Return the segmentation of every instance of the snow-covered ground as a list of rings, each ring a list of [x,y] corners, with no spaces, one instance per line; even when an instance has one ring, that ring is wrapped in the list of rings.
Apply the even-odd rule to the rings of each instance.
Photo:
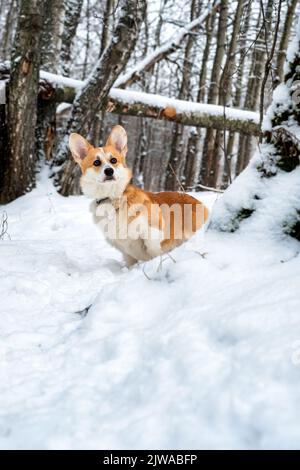
[[[0,448],[94,448],[98,449],[155,448],[300,448],[300,313],[298,244],[265,239],[257,233],[224,234],[212,232],[199,234],[162,262],[157,259],[129,270],[122,265],[120,254],[107,244],[92,222],[88,209],[89,201],[82,197],[61,198],[46,179],[42,178],[35,190],[0,210],[8,214],[8,233],[0,243]],[[200,197],[212,206],[216,195],[204,193]],[[75,313],[93,303],[86,316]]]

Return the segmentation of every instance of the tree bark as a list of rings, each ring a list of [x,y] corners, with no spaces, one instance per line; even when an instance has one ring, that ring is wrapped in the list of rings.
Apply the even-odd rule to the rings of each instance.
[[[64,16],[64,0],[50,0],[45,2],[44,11],[44,18],[43,31],[41,37],[41,65],[44,70],[55,73],[58,69],[57,63],[61,48]]]
[[[77,29],[81,13],[83,2],[83,0],[65,0],[65,12],[63,29],[62,36],[62,45],[60,54],[61,72],[64,76],[69,76],[70,72],[71,58],[71,49],[72,43],[76,34]]]
[[[7,107],[5,103],[5,86],[1,87],[0,114],[0,161],[5,158],[8,153],[8,147],[7,124]],[[3,188],[4,180],[4,165],[0,163],[0,195],[1,193],[1,188]],[[3,102],[2,100],[3,97]]]
[[[82,71],[82,75],[81,76],[82,80],[85,80],[88,74],[88,69],[89,55],[91,43],[90,38],[90,13],[91,7],[90,0],[86,0],[86,6],[84,14],[86,24],[85,27],[85,53]]]
[[[18,8],[18,4],[17,0],[10,0],[8,6],[3,31],[1,31],[0,42],[0,60],[7,60],[10,54],[10,50],[12,41],[14,36],[14,32]],[[4,13],[4,7],[1,11],[1,17]]]
[[[266,24],[258,25],[258,29],[261,28],[256,42],[252,57],[252,63],[250,73],[250,77],[248,81],[246,95],[244,105],[244,109],[257,110],[260,97],[260,92],[262,80],[266,57],[266,47],[270,36],[273,10],[273,0],[268,0],[265,16]],[[253,139],[241,135],[239,141],[238,156],[236,166],[236,176],[246,167],[253,152]],[[264,22],[263,17],[261,22]]]
[[[107,46],[109,39],[109,21],[111,13],[113,6],[113,1],[111,0],[106,0],[104,11],[102,24],[101,41],[100,46],[99,57],[99,59]]]
[[[250,135],[259,135],[258,113],[251,113],[241,110],[235,115],[235,108],[225,108],[225,118],[223,113],[224,108],[188,102],[189,101],[175,100],[144,93],[128,92],[121,90],[112,89],[107,102],[106,111],[123,115],[142,116],[150,118],[171,121],[184,125],[208,128],[232,130]],[[162,98],[161,103],[158,98]]]
[[[8,113],[8,139],[7,154],[2,156],[3,168],[3,182],[0,194],[0,203],[6,203],[22,195],[33,187],[35,179],[35,166],[36,162],[35,149],[35,133],[39,68],[40,56],[40,42],[42,27],[43,0],[21,0],[19,18],[12,56],[12,65],[9,86],[9,98],[7,107]]]
[[[284,73],[283,72],[283,68],[286,58],[286,52],[288,45],[289,38],[294,16],[298,0],[289,0],[289,2],[284,24],[279,46],[279,50],[277,54],[276,73],[276,79],[277,85],[282,82]]]
[[[57,59],[60,53],[62,32],[64,15],[64,0],[53,0],[45,2],[43,30],[41,37],[41,67],[46,71],[54,73],[58,71],[58,64]],[[42,161],[46,160],[49,161],[52,159],[52,151],[56,134],[56,103],[51,100],[41,99],[39,94],[38,103],[36,137],[36,150],[38,159]]]

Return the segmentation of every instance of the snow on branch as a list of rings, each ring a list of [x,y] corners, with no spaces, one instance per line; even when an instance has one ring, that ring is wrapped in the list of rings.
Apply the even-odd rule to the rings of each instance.
[[[208,128],[211,127],[221,130],[225,129],[246,134],[255,135],[259,135],[259,117],[258,113],[254,112],[214,105],[185,101],[161,96],[153,94],[112,88],[110,92],[107,104],[107,111],[119,114],[132,115],[172,121],[186,125]]]
[[[106,110],[112,113],[152,118],[176,122],[186,125],[205,128],[212,127],[220,130],[224,129],[251,135],[259,135],[259,115],[255,112],[220,106],[186,101],[164,97],[160,95],[121,89],[111,88],[106,104]],[[68,78],[46,72],[41,72],[41,78],[53,84],[61,86],[61,92],[57,101],[72,102],[77,91],[84,85],[83,81]]]
[[[220,0],[216,0],[214,4],[205,9],[205,11],[197,18],[184,27],[182,28],[160,47],[156,48],[153,52],[148,55],[141,61],[135,65],[127,72],[121,75],[115,82],[114,87],[119,88],[124,88],[140,78],[140,74],[150,70],[155,64],[174,52],[182,46],[182,42],[186,36],[197,29],[200,25],[204,23],[209,16],[216,10],[220,3]]]

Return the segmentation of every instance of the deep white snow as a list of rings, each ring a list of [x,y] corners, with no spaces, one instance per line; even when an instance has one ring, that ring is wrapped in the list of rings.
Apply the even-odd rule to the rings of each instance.
[[[261,234],[259,229],[228,234],[215,232],[201,233],[172,253],[173,260],[167,257],[162,263],[157,259],[128,270],[122,265],[120,254],[107,244],[92,222],[88,209],[89,201],[83,197],[63,198],[57,194],[44,175],[34,191],[4,207],[0,207],[0,215],[5,210],[8,216],[8,233],[0,243],[0,332],[0,448],[94,448],[98,449],[155,448],[300,448],[300,352],[299,243]],[[199,196],[212,206],[216,195],[204,193]],[[93,303],[85,317],[75,313]]]

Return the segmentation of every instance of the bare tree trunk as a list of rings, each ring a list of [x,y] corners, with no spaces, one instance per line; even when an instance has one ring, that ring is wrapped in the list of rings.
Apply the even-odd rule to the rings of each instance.
[[[263,142],[257,154],[254,162],[249,164],[245,171],[234,181],[230,189],[230,193],[225,193],[222,199],[218,203],[211,219],[210,228],[232,232],[237,231],[247,218],[247,229],[253,229],[253,222],[256,236],[258,229],[270,238],[270,233],[284,242],[288,236],[293,237],[300,241],[300,206],[299,183],[300,147],[298,135],[300,131],[300,111],[299,100],[295,99],[294,92],[298,89],[300,60],[300,21],[298,20],[296,43],[291,43],[287,56],[289,60],[284,81],[284,93],[274,93],[272,102],[267,112],[266,120],[264,125],[266,130]],[[242,199],[240,196],[241,189],[243,193]],[[273,190],[280,187],[280,191]]]
[[[109,37],[109,27],[110,21],[109,21],[113,5],[113,4],[112,0],[106,0],[103,17],[102,24],[101,41],[100,46],[99,57],[101,56],[105,49],[108,43]]]
[[[102,26],[101,39],[99,53],[99,58],[100,58],[108,44],[109,38],[109,34],[110,18],[113,7],[113,0],[106,0],[105,7],[103,15]],[[96,147],[99,143],[103,141],[104,135],[104,126],[105,114],[106,116],[105,110],[101,110],[95,117],[94,121],[92,124],[92,129],[90,133],[91,141]]]
[[[190,190],[194,188],[199,170],[199,154],[201,135],[201,128],[191,130],[187,146],[187,150],[185,168],[184,172],[185,176],[184,187]],[[206,40],[205,47],[203,52],[200,75],[199,78],[199,85],[197,97],[197,102],[205,102],[206,90],[207,67],[215,23],[216,16],[214,11],[206,21],[205,33]]]
[[[18,4],[17,0],[10,0],[8,7],[4,27],[2,32],[1,30],[0,43],[0,60],[7,60],[10,54],[11,43],[12,43],[18,8]],[[4,8],[2,8],[1,14],[4,13]]]
[[[66,133],[58,152],[56,163],[64,164],[57,175],[56,183],[60,185],[60,193],[65,196],[71,193],[73,189],[78,190],[78,172],[72,159],[68,159],[69,152],[68,147],[68,135],[72,132],[77,132],[86,135],[96,113],[103,108],[105,101],[110,89],[117,78],[124,68],[128,60],[136,42],[145,13],[145,0],[140,0],[137,2],[133,0],[127,0],[122,2],[121,7],[121,15],[110,43],[96,64],[94,69],[87,83],[78,94],[73,104],[70,120],[69,120]]]
[[[45,2],[44,11],[44,21],[43,30],[41,38],[41,67],[45,70],[54,73],[59,69],[57,63],[61,48],[64,19],[64,0],[50,0]]]
[[[62,45],[60,54],[61,70],[64,76],[68,76],[70,72],[71,58],[71,48],[74,37],[75,37],[81,13],[83,2],[83,0],[65,0],[65,12],[63,29],[62,36]]]
[[[288,45],[289,38],[292,25],[295,11],[298,0],[289,0],[289,2],[282,33],[277,56],[276,73],[276,80],[277,84],[281,83],[283,79],[283,67],[285,62],[286,56],[286,52]]]
[[[88,73],[87,71],[90,48],[90,8],[91,10],[90,0],[86,0],[85,18],[86,22],[85,31],[86,35],[85,40],[85,53],[82,72],[82,79],[83,81],[86,77]]]
[[[249,81],[248,79],[247,90],[244,105],[244,109],[253,110],[257,111],[260,97],[260,92],[264,68],[265,64],[267,43],[270,36],[271,30],[273,7],[273,0],[268,0],[268,2],[265,14],[265,20],[262,18],[262,22],[267,24],[258,25],[258,30],[260,26],[260,32],[257,39],[253,53],[252,62]],[[236,166],[236,176],[246,167],[253,152],[253,139],[250,137],[240,136],[239,143],[238,156]]]
[[[140,167],[140,175],[142,178],[144,187],[152,189],[152,166],[149,161],[151,159],[151,155],[149,155],[149,147],[152,140],[153,129],[151,123],[145,125],[145,136],[147,140],[142,150],[143,154],[139,165]],[[163,17],[164,13],[168,0],[160,0],[160,5],[158,15],[158,20],[156,26],[154,35],[155,39],[155,47],[158,48],[161,46],[161,35],[163,24]],[[153,92],[158,94],[159,86],[159,80],[161,63],[159,60],[153,67],[154,79],[154,83]],[[164,171],[161,171],[163,165],[163,161],[159,169],[159,174],[157,186],[154,188],[157,190],[163,188],[164,180]],[[168,159],[168,152],[161,151],[161,155],[165,155]]]
[[[195,128],[190,131],[188,140],[186,157],[185,162],[184,175],[184,179],[183,186],[185,189],[190,191],[193,190],[196,182],[196,177],[198,169],[199,171],[198,164],[198,160],[200,141],[200,130]]]
[[[146,119],[141,118],[139,123],[138,142],[137,146],[137,150],[133,165],[133,173],[134,181],[138,186],[142,185],[143,174],[143,170],[144,162],[148,152],[148,138],[147,140],[148,132],[148,124]]]
[[[134,182],[139,186],[142,186],[143,178],[142,172],[143,168],[144,161],[146,157],[148,149],[148,141],[147,137],[148,131],[148,123],[146,119],[140,117],[139,122],[139,126],[137,147],[132,164]],[[143,52],[143,56],[148,55],[149,37],[148,12],[146,7],[145,17],[144,24],[145,30],[144,32],[145,36]],[[150,82],[143,75],[142,80],[143,89],[148,93],[150,86]]]
[[[222,64],[225,52],[226,42],[226,35],[228,11],[228,0],[222,0],[220,8],[217,41],[217,46],[212,70],[211,77],[211,83],[208,96],[208,104],[216,104],[218,101],[220,78],[221,79]],[[203,155],[200,173],[200,183],[206,186],[209,186],[211,177],[214,177],[214,172],[217,170],[212,167],[215,147],[215,131],[212,129],[207,129],[203,150]]]
[[[9,86],[8,117],[8,153],[2,157],[4,161],[3,182],[0,195],[0,202],[5,203],[9,202],[28,191],[33,187],[35,179],[35,167],[36,163],[35,148],[35,133],[39,68],[40,56],[40,42],[42,27],[42,15],[44,2],[40,0],[21,0],[20,11],[11,64],[12,65]]]
[[[167,190],[176,190],[180,189],[180,171],[182,166],[183,154],[183,132],[184,134],[183,126],[175,123],[173,130],[173,136],[171,144],[171,148],[170,157],[168,162],[166,171],[165,188]],[[190,82],[192,66],[192,62],[190,59],[195,37],[189,35],[185,48],[183,64],[183,71],[180,89],[179,92],[179,99],[186,99],[189,91]],[[196,0],[191,0],[190,21],[192,22],[199,13],[195,11],[196,4]]]
[[[241,34],[240,54],[237,71],[237,76],[235,84],[235,95],[233,103],[233,106],[237,108],[241,108],[242,92],[242,88],[245,65],[246,54],[247,36],[249,31],[249,27],[251,12],[252,4],[253,3],[249,2],[245,7],[245,18],[243,28]],[[226,153],[229,160],[231,163],[233,156],[233,152],[236,134],[235,132],[229,132]],[[227,187],[228,183],[228,176],[226,171],[224,171],[223,176],[222,187]]]
[[[62,32],[64,17],[64,0],[53,0],[50,2],[45,2],[44,19],[43,29],[41,37],[41,67],[46,71],[56,73],[58,69],[57,59],[60,53]],[[52,100],[43,100],[39,95],[38,104],[36,138],[36,148],[38,159],[50,161],[52,158],[52,153],[56,132],[56,103]]]
[[[239,35],[243,8],[245,4],[245,0],[238,0],[233,25],[233,29],[231,35],[231,39],[225,63],[220,80],[219,95],[219,104],[225,107],[230,105],[232,100],[232,79],[235,68],[237,44]],[[211,168],[208,185],[212,187],[217,187],[218,181],[220,160],[223,153],[224,161],[224,174],[226,174],[226,179],[229,184],[232,182],[231,169],[231,165],[227,153],[226,133],[225,129],[221,131],[217,131],[215,139],[215,149],[213,153]]]
[[[0,163],[0,195],[3,187],[4,181],[4,171],[5,167],[3,163],[3,161],[5,157],[8,153],[8,147],[7,124],[7,111],[6,113],[7,108],[6,104],[2,103],[5,101],[5,96],[1,96],[0,107],[0,162],[2,161],[2,163]],[[5,87],[4,90],[2,89],[3,94],[5,94]],[[2,102],[2,98],[4,98],[4,99]]]

